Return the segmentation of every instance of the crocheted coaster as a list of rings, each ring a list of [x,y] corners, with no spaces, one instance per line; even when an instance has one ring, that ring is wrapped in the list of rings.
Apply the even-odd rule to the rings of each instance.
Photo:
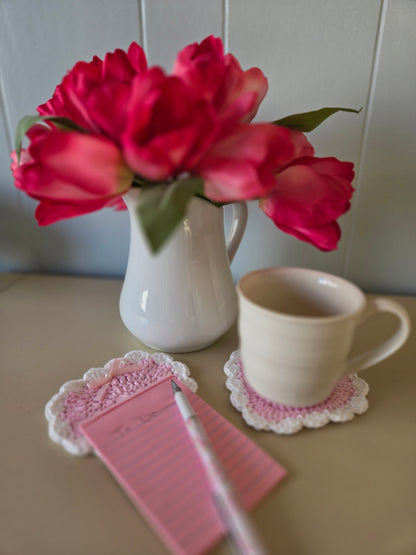
[[[69,453],[80,456],[89,454],[93,452],[92,448],[80,431],[79,427],[80,423],[154,384],[171,374],[177,376],[179,380],[193,392],[197,390],[197,382],[191,378],[189,369],[185,364],[173,360],[169,355],[162,353],[149,354],[143,351],[131,351],[121,358],[112,359],[102,368],[92,368],[85,373],[82,379],[70,381],[62,385],[58,393],[52,397],[45,407],[45,415],[48,421],[48,430],[50,438],[57,443],[62,445]]]
[[[231,392],[230,399],[232,404],[242,415],[246,423],[258,430],[272,431],[278,434],[294,434],[304,427],[311,428],[317,428],[325,426],[329,422],[345,422],[351,420],[355,414],[362,414],[368,409],[368,402],[366,398],[369,388],[368,384],[355,374],[343,378],[338,382],[330,396],[322,402],[308,407],[290,407],[275,403],[266,399],[254,391],[247,382],[245,378],[240,357],[240,351],[233,352],[224,367],[224,371],[227,376],[226,385]]]

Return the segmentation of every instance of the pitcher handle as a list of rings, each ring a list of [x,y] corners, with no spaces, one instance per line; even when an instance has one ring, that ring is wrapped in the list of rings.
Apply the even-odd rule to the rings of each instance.
[[[227,251],[230,264],[234,258],[243,236],[246,227],[248,216],[247,202],[237,202],[232,204],[233,208],[232,221],[228,238],[226,244]]]
[[[389,312],[394,314],[399,320],[399,326],[396,332],[381,344],[365,352],[354,357],[348,361],[345,375],[358,372],[383,360],[399,349],[406,341],[410,333],[411,325],[409,316],[405,308],[400,304],[391,299],[383,298],[374,298],[369,301],[362,317],[361,323],[377,312]]]

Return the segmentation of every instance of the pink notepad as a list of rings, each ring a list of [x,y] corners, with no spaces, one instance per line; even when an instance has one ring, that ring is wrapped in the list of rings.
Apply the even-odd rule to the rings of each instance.
[[[166,543],[173,553],[190,555],[202,554],[211,548],[225,532],[212,503],[211,490],[204,471],[175,402],[169,377],[118,405],[82,424],[81,429],[103,461],[119,482],[125,491]],[[181,384],[196,413],[201,420],[218,456],[240,496],[243,506],[248,509],[253,507],[282,479],[286,472],[282,467],[200,398]]]

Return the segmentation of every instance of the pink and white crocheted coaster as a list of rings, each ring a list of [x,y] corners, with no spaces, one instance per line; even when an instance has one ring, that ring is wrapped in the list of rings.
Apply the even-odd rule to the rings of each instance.
[[[227,376],[226,385],[231,392],[230,399],[232,404],[242,415],[246,423],[258,430],[272,431],[278,434],[294,434],[304,427],[311,428],[318,428],[324,426],[329,422],[345,422],[351,420],[356,415],[362,414],[368,409],[368,402],[366,398],[369,388],[368,384],[354,373],[340,380],[331,394],[324,402],[308,407],[291,407],[278,404],[268,400],[256,393],[247,382],[245,378],[240,357],[239,350],[233,352],[224,367],[224,371]]]
[[[79,426],[81,422],[107,409],[131,396],[160,381],[171,374],[175,376],[194,393],[197,389],[197,382],[191,378],[189,369],[185,364],[173,360],[169,355],[162,353],[149,354],[143,351],[131,351],[121,358],[112,359],[102,368],[92,368],[85,373],[82,379],[70,381],[62,385],[58,393],[52,397],[45,407],[45,415],[48,421],[48,429],[50,438],[57,443],[62,445],[69,453],[80,456],[92,453],[92,448],[80,431]]]

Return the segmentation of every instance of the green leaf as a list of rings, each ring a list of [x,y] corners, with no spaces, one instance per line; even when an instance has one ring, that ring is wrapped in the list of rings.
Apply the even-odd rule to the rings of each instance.
[[[65,117],[51,116],[42,116],[43,121],[49,121],[53,123],[60,129],[66,131],[76,131],[84,133],[88,133],[89,131],[75,123],[70,119]]]
[[[22,118],[19,122],[16,129],[15,142],[15,149],[18,163],[20,163],[20,158],[22,141],[24,136],[30,127],[31,127],[39,121],[40,116],[33,116],[27,115]]]
[[[159,185],[154,185],[142,188],[139,195],[137,212],[140,223],[147,239],[151,250],[154,254],[158,252],[170,237],[186,215],[188,205],[193,196],[203,194],[203,182],[202,178],[196,177],[185,178],[168,185],[163,184]]]
[[[32,115],[28,115],[21,118],[16,128],[15,145],[15,149],[18,163],[20,163],[21,147],[24,136],[32,126],[42,121],[49,121],[55,124],[60,130],[74,130],[82,132],[86,132],[86,130],[76,124],[70,119],[65,117]]]
[[[332,108],[326,107],[316,110],[292,115],[272,122],[273,124],[287,127],[296,130],[304,132],[309,132],[313,130],[321,124],[325,120],[332,115],[340,111],[347,112],[360,113],[362,109],[357,110],[349,108],[338,108],[340,107]]]

